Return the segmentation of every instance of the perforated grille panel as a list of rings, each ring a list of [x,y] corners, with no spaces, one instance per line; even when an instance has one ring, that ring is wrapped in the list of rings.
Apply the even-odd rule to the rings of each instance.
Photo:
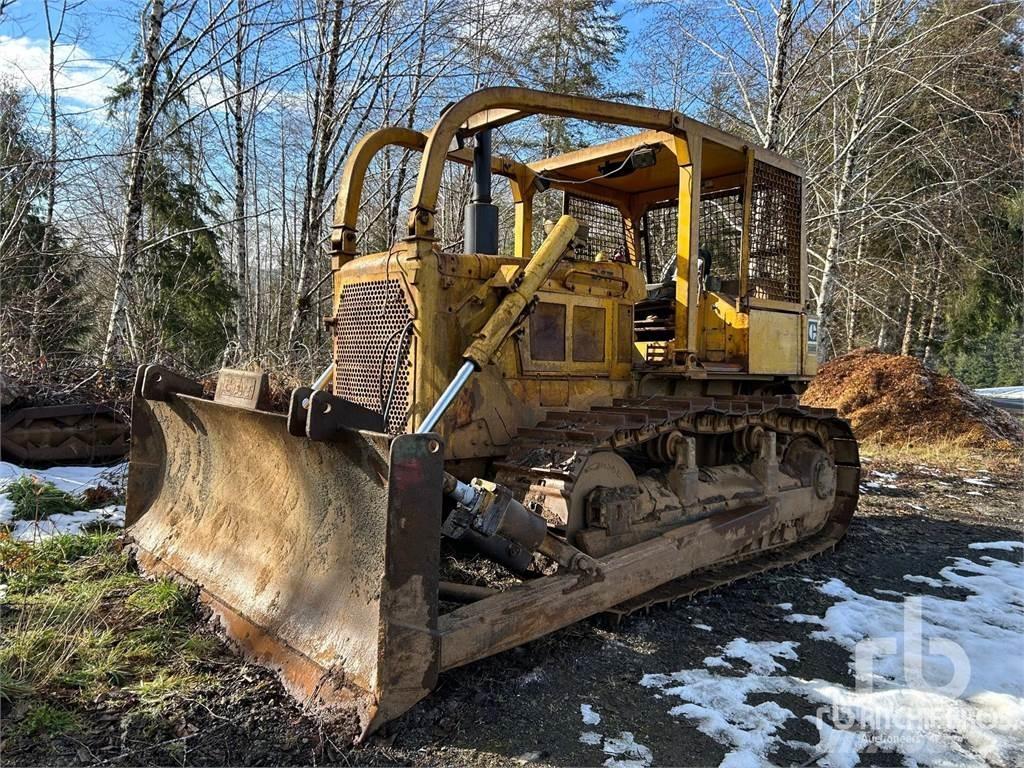
[[[386,430],[392,434],[404,433],[410,401],[410,378],[409,355],[413,336],[410,311],[398,280],[382,280],[347,285],[343,288],[335,332],[335,393],[381,414],[387,409]]]
[[[791,302],[800,302],[800,273],[801,181],[800,177],[763,162],[755,161],[754,169],[749,271],[749,294],[759,298]]]
[[[603,252],[610,261],[618,257],[625,259],[626,245],[624,222],[621,213],[612,205],[583,198],[566,193],[564,204],[564,212],[573,217],[580,223],[587,226],[587,237],[585,242],[577,244],[576,258],[586,260],[594,260],[598,252]]]
[[[701,257],[710,261],[709,275],[724,281],[738,281],[741,255],[742,229],[742,190],[736,189],[701,196],[700,204],[699,243]],[[738,284],[733,287],[733,290],[738,290]]]

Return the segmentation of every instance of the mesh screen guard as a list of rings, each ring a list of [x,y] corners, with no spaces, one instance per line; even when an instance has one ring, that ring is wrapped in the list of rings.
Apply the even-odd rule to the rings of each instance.
[[[577,243],[575,255],[577,259],[594,261],[598,252],[603,252],[610,261],[618,255],[624,258],[627,252],[624,222],[621,214],[618,209],[609,204],[566,193],[564,202],[563,211],[574,218],[581,224],[587,227],[586,240]]]
[[[748,283],[750,295],[758,298],[797,303],[801,301],[801,218],[802,190],[800,177],[763,162],[755,160],[753,178]]]
[[[387,409],[386,430],[392,434],[405,433],[410,400],[410,371],[409,360],[413,339],[410,308],[398,280],[378,280],[344,285],[338,311],[334,338],[336,371],[334,393],[383,415]]]

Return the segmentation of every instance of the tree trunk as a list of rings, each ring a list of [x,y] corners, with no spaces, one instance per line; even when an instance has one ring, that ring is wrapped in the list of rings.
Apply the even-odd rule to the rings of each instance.
[[[910,355],[912,351],[913,339],[913,323],[916,304],[917,300],[918,282],[918,260],[915,253],[915,258],[913,264],[908,292],[908,296],[900,354],[904,356]]]
[[[124,315],[127,309],[127,296],[132,273],[138,256],[143,208],[143,187],[145,168],[149,152],[148,146],[153,125],[156,80],[160,63],[160,41],[164,16],[164,0],[152,0],[144,49],[144,59],[138,94],[138,103],[133,142],[129,158],[127,185],[124,208],[124,219],[120,240],[120,246],[109,320],[102,356],[103,366],[109,363],[123,329]]]
[[[44,5],[48,37],[49,154],[48,158],[46,208],[37,283],[34,291],[30,329],[30,344],[35,354],[41,358],[45,355],[41,337],[46,293],[53,260],[51,251],[53,247],[53,221],[56,189],[57,137],[57,107],[55,77],[55,47],[63,26],[66,10],[66,2],[62,8],[58,29],[54,31],[50,14],[49,0]]]
[[[421,24],[418,53],[410,93],[410,104],[407,111],[406,128],[414,128],[416,111],[419,100],[424,66],[426,57],[427,39],[427,21],[429,13],[429,0],[423,0],[420,23]],[[400,205],[407,176],[410,157],[409,151],[403,151],[399,166],[395,190],[390,206],[388,218],[389,248],[393,245],[398,233]]]
[[[234,244],[237,279],[236,317],[239,352],[243,357],[252,351],[248,296],[249,292],[246,210],[246,161],[247,157],[246,134],[246,120],[243,91],[243,58],[246,45],[247,19],[247,0],[237,0],[237,21],[234,58],[234,93],[229,110],[233,118],[234,138],[233,164],[234,168]]]
[[[942,274],[943,268],[943,246],[940,241],[935,272],[935,289],[933,293],[931,311],[923,355],[923,364],[928,367],[932,362],[933,351],[939,322],[941,318],[942,296],[939,286],[943,278]]]
[[[340,49],[340,39],[342,23],[342,0],[334,0],[331,24],[331,37],[328,52],[328,59],[322,82],[317,82],[318,102],[313,146],[307,156],[307,177],[309,181],[302,224],[303,232],[300,239],[299,270],[295,291],[296,297],[289,327],[286,353],[288,360],[292,361],[301,326],[308,311],[307,287],[309,267],[314,261],[318,249],[322,222],[321,218],[325,191],[326,173],[331,147],[332,123],[335,116],[336,90]]]
[[[864,48],[863,75],[857,83],[854,109],[848,143],[845,149],[845,156],[839,183],[836,189],[832,210],[829,220],[829,238],[823,262],[819,286],[816,310],[821,321],[822,345],[827,356],[833,349],[830,329],[834,320],[834,296],[843,231],[847,213],[846,209],[857,167],[857,161],[866,123],[867,94],[871,86],[873,65],[872,59],[880,28],[878,7],[875,2],[869,6],[870,17],[868,37]]]
[[[782,111],[787,58],[792,36],[792,0],[781,0],[776,25],[776,52],[769,85],[768,100],[768,110],[765,127],[765,147],[770,150],[776,150],[778,142],[779,123]]]

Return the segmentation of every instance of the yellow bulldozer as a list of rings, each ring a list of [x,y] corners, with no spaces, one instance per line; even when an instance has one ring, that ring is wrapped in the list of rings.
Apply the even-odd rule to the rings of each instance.
[[[674,111],[505,87],[481,90],[447,107],[429,133],[396,127],[373,131],[354,147],[341,178],[331,237],[333,362],[312,386],[292,391],[288,415],[263,409],[264,374],[224,369],[209,400],[198,383],[155,364],[139,368],[133,405],[127,536],[144,571],[188,580],[245,653],[277,671],[289,691],[324,718],[355,712],[362,738],[430,693],[442,672],[518,646],[597,613],[623,613],[803,559],[835,545],[847,528],[858,499],[859,450],[848,425],[831,411],[800,406],[798,398],[817,368],[817,320],[808,310],[803,173],[784,157]],[[359,253],[358,213],[364,178],[375,155],[391,145],[422,153],[406,236],[386,253]],[[527,164],[491,153],[491,130],[531,116],[577,119],[634,129],[627,137]],[[435,225],[443,169],[448,162],[473,167],[462,248],[441,249]],[[514,204],[514,229],[502,240],[491,190],[494,176],[507,178]],[[545,225],[534,213],[539,199],[557,212]]]

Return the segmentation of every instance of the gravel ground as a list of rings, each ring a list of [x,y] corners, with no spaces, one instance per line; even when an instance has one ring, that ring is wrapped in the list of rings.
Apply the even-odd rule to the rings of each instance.
[[[182,701],[159,717],[134,720],[131,701],[97,701],[95,719],[79,735],[15,741],[4,746],[4,764],[317,764],[598,765],[617,758],[599,745],[582,743],[581,704],[600,713],[603,734],[628,732],[651,752],[652,760],[629,748],[613,766],[668,765],[718,765],[730,749],[698,730],[692,720],[668,715],[670,703],[638,684],[643,674],[697,668],[732,639],[800,642],[799,658],[788,666],[788,674],[852,685],[848,652],[834,643],[808,638],[814,627],[785,621],[779,603],[793,603],[793,612],[821,615],[834,602],[815,586],[836,577],[862,594],[881,589],[927,594],[934,588],[902,579],[905,574],[935,574],[953,557],[997,556],[1020,559],[1020,552],[974,552],[968,543],[1022,539],[1021,478],[1016,466],[991,475],[987,485],[965,482],[978,474],[972,470],[940,470],[907,464],[894,465],[868,461],[859,511],[840,547],[813,560],[627,618],[615,626],[597,617],[512,651],[443,675],[434,694],[358,748],[345,747],[343,739],[303,716],[269,674],[224,654],[209,661],[209,667],[232,682],[215,695]],[[784,737],[814,744],[818,733],[812,724],[798,719],[788,723]],[[778,764],[807,764],[816,757],[783,745],[769,756]],[[900,753],[875,750],[861,755],[861,764],[902,765]],[[814,707],[797,696],[783,694],[774,700],[799,715],[809,714]]]

